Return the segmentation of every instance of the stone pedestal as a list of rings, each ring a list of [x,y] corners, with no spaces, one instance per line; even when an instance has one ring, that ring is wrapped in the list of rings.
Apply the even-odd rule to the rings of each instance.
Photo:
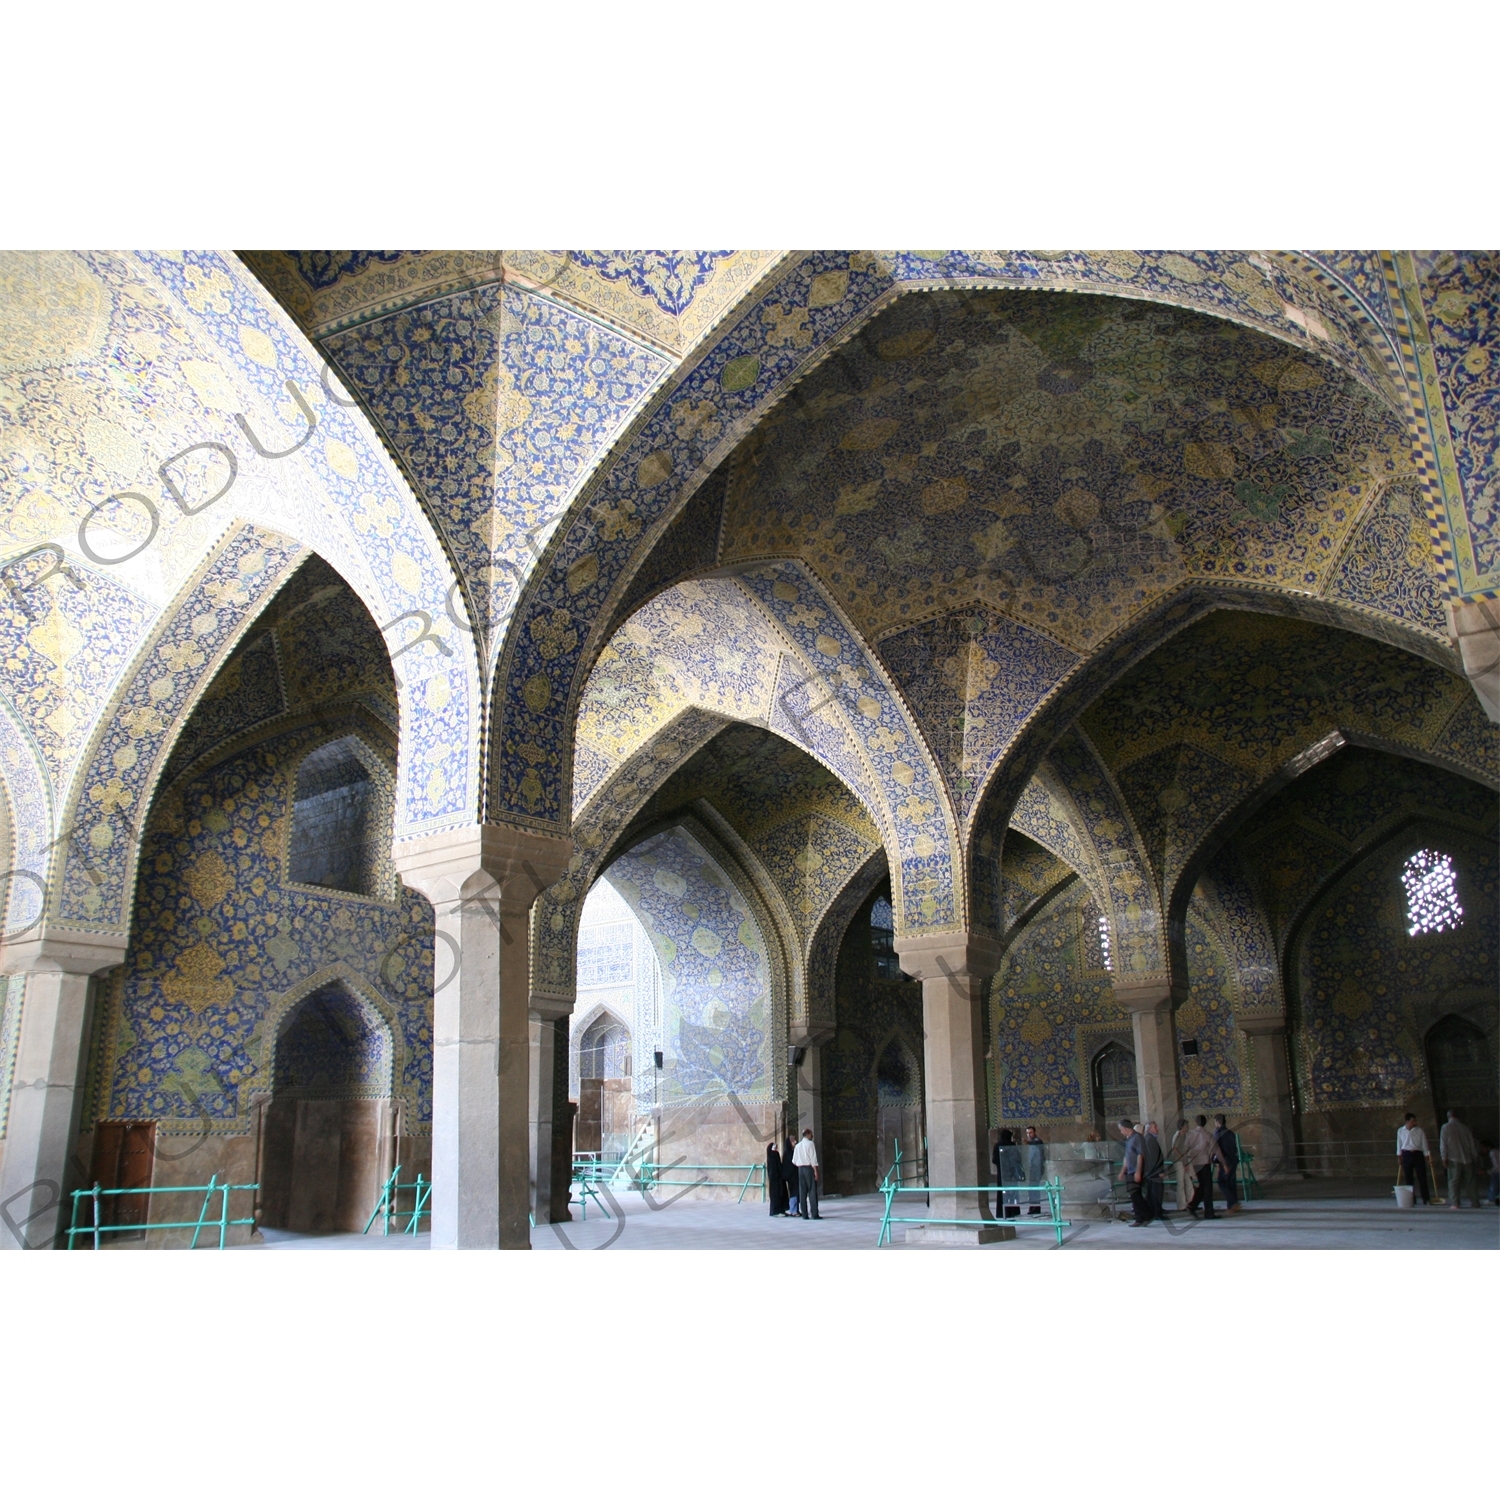
[[[80,1117],[93,979],[122,963],[128,940],[122,935],[69,932],[45,928],[2,950],[0,971],[26,976],[3,1159],[0,1163],[0,1248],[53,1248],[67,1222],[66,1193],[85,1184],[68,1171],[69,1156],[82,1124]]]
[[[1500,601],[1488,600],[1448,602],[1447,609],[1450,638],[1459,654],[1464,674],[1472,684],[1491,722],[1500,722]]]
[[[903,970],[922,982],[929,1183],[936,1187],[981,1186],[989,1181],[987,1113],[980,1006],[984,980],[999,968],[999,944],[981,936],[959,933],[895,939],[895,945]],[[912,1226],[907,1237],[914,1243],[977,1244],[1010,1237],[1008,1227],[994,1222],[987,1192],[962,1195],[935,1194],[930,1211],[935,1218],[966,1220],[973,1224]]]
[[[1173,1012],[1176,996],[1170,981],[1159,976],[1146,979],[1116,979],[1112,986],[1115,1000],[1131,1014],[1142,1122],[1156,1121],[1164,1151],[1171,1142],[1181,1115],[1181,1093]]]
[[[531,1195],[529,912],[538,895],[563,875],[572,851],[568,840],[531,831],[493,825],[476,825],[396,845],[395,862],[403,880],[433,903],[436,921],[434,1017],[433,1248],[529,1248]]]
[[[1010,1225],[992,1221],[972,1228],[960,1225],[913,1225],[905,1227],[905,1243],[917,1245],[950,1246],[974,1246],[1016,1239],[1016,1229]]]

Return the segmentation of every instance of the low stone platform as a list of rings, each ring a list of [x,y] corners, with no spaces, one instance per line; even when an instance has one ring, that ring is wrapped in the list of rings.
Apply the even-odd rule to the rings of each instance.
[[[1332,1249],[1341,1250],[1423,1249],[1500,1250],[1500,1210],[1488,1207],[1451,1212],[1441,1206],[1399,1211],[1387,1197],[1351,1193],[1332,1184],[1327,1195],[1309,1196],[1314,1184],[1298,1184],[1295,1193],[1250,1202],[1241,1213],[1204,1222],[1173,1212],[1167,1221],[1142,1228],[1098,1218],[1076,1221],[1066,1233],[1064,1250]],[[672,1200],[664,1195],[650,1203],[633,1193],[613,1197],[622,1217],[603,1219],[591,1204],[587,1222],[537,1226],[531,1238],[535,1250],[875,1250],[884,1202],[878,1195],[825,1200],[821,1221],[769,1217],[764,1205]],[[300,1235],[273,1230],[259,1243],[242,1248],[274,1250],[426,1250],[431,1236]],[[1001,1255],[1055,1249],[1053,1231],[1028,1225],[1025,1218],[1008,1222],[1018,1231],[1014,1239],[986,1246],[943,1246],[906,1243],[899,1234],[881,1253],[925,1253],[961,1249]]]

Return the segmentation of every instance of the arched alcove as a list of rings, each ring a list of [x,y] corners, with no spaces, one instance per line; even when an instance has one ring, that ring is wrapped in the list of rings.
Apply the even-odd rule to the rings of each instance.
[[[392,1039],[387,1025],[339,982],[314,990],[284,1015],[275,1041],[271,1099],[265,1110],[261,1156],[261,1221],[264,1226],[308,1233],[362,1230],[375,1202],[383,1170],[392,1066]]]
[[[1110,1040],[1094,1056],[1090,1065],[1096,1128],[1108,1139],[1109,1127],[1122,1118],[1135,1119],[1139,1112],[1139,1099],[1135,1053],[1122,1040]]]

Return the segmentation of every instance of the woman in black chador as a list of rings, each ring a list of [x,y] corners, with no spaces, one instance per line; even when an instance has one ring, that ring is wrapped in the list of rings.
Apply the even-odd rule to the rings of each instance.
[[[769,1203],[770,1216],[786,1216],[788,1209],[788,1201],[782,1159],[773,1140],[766,1149],[765,1179],[768,1191]]]

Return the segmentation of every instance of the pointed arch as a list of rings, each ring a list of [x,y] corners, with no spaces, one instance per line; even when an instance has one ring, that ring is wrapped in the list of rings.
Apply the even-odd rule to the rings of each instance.
[[[877,849],[850,878],[820,919],[808,948],[805,1013],[793,1017],[793,1025],[807,1034],[819,1034],[833,1029],[836,1024],[835,980],[838,956],[851,923],[883,880],[888,877],[888,864],[884,849]]]
[[[259,1084],[246,1091],[247,1108],[253,1109],[258,1098],[273,1089],[276,1046],[298,1011],[318,994],[335,988],[346,996],[372,1030],[380,1037],[383,1056],[380,1065],[379,1092],[372,1091],[368,1097],[388,1097],[401,1092],[397,1082],[404,1074],[407,1059],[402,1029],[389,1002],[370,985],[362,974],[342,962],[325,965],[284,990],[272,995],[257,1031]],[[408,1108],[415,1117],[417,1100],[407,1098]]]
[[[1053,745],[1046,762],[1047,778],[1055,798],[1072,812],[1071,822],[1090,850],[1089,864],[1097,871],[1104,898],[1101,905],[1109,926],[1114,970],[1122,982],[1167,978],[1170,969],[1167,935],[1156,887],[1136,823],[1107,766],[1082,730],[1076,727]]]
[[[567,766],[569,717],[521,690],[539,674],[548,685],[548,704],[568,701],[618,622],[612,611],[630,592],[633,577],[675,517],[729,453],[801,379],[903,292],[1008,287],[1042,291],[1086,291],[1186,307],[1251,327],[1358,380],[1393,414],[1407,421],[1411,411],[1381,349],[1387,330],[1369,323],[1368,307],[1285,256],[1208,253],[1069,254],[1057,262],[1019,252],[819,253],[781,261],[692,363],[667,380],[633,421],[558,525],[521,595],[497,670],[493,714],[501,747],[528,742]],[[491,783],[497,812],[558,823],[564,806],[560,777],[529,802],[518,799],[515,787]],[[550,633],[549,618],[563,623],[561,636]]]
[[[5,537],[3,572],[20,617],[47,608],[43,625],[65,676],[87,686],[85,713],[70,699],[66,717],[38,698],[38,713],[70,725],[68,738],[93,747],[59,782],[53,837],[69,832],[76,808],[88,815],[82,836],[98,860],[99,882],[50,871],[52,916],[84,930],[118,931],[123,918],[119,819],[129,787],[122,768],[95,763],[109,715],[136,706],[168,720],[193,698],[194,655],[210,659],[272,592],[279,565],[302,547],[328,558],[387,631],[388,650],[402,658],[403,763],[397,825],[404,835],[472,821],[478,810],[478,664],[452,569],[435,533],[366,419],[331,378],[313,350],[242,264],[225,254],[94,253],[7,257],[0,273],[27,278],[29,296],[6,306],[34,323],[25,375],[38,397],[21,421],[38,462],[14,478],[16,510],[43,527],[42,545],[14,550],[37,536]],[[258,570],[207,580],[206,569],[243,545],[252,528],[281,556]],[[89,325],[68,331],[49,321],[71,302],[91,308]],[[144,403],[120,370],[149,370],[153,400]],[[49,487],[48,472],[61,467],[83,475],[81,487]],[[154,680],[164,696],[132,704]],[[71,650],[79,630],[92,642],[86,653]],[[222,585],[218,597],[199,593],[206,580]]]
[[[663,970],[665,1017],[662,1037],[668,1060],[662,1080],[664,1103],[685,1103],[719,1089],[744,1101],[770,1102],[786,1097],[784,1052],[794,949],[753,877],[696,816],[684,813],[644,829],[602,874],[629,904],[656,946]],[[746,914],[732,933],[727,929],[741,910]],[[675,971],[685,964],[690,986]]]
[[[956,823],[921,732],[879,660],[839,612],[831,598],[800,564],[775,562],[729,577],[690,580],[655,597],[622,626],[596,664],[579,703],[577,738],[582,783],[591,795],[610,765],[689,703],[744,722],[764,724],[823,764],[859,799],[879,830],[892,860],[893,883],[902,930],[949,926],[962,919],[964,904]]]

